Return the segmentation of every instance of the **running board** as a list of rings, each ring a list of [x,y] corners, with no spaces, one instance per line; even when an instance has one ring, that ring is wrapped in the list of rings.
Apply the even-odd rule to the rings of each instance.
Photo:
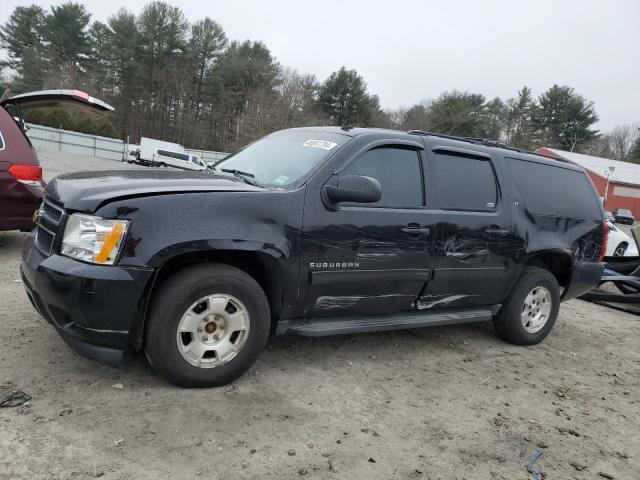
[[[317,337],[334,335],[416,328],[457,324],[490,320],[499,310],[502,305],[495,305],[481,308],[469,308],[445,309],[437,311],[426,311],[404,312],[396,314],[369,316],[315,317],[301,319],[283,320],[278,323],[276,335],[282,335],[288,333],[311,337]]]

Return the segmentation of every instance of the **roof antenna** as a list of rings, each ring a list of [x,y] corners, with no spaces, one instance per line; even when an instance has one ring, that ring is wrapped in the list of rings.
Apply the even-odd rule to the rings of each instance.
[[[352,125],[344,125],[339,128],[343,129],[341,130],[348,131],[354,128],[354,126]]]

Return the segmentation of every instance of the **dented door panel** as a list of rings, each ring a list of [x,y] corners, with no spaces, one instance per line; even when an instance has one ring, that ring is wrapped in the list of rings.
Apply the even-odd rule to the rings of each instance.
[[[509,272],[522,247],[523,241],[512,225],[509,197],[507,185],[503,185],[501,166],[494,155],[482,152],[466,152],[458,148],[451,149],[450,163],[459,158],[478,157],[477,161],[483,161],[485,166],[490,166],[496,186],[495,198],[491,204],[482,204],[483,210],[455,210],[446,204],[446,197],[451,197],[451,192],[442,192],[443,184],[434,185],[441,180],[442,171],[436,171],[434,154],[441,153],[449,147],[440,139],[424,139],[429,160],[428,187],[431,192],[430,203],[438,207],[437,234],[433,250],[436,261],[431,279],[416,304],[418,309],[486,305],[500,303],[508,293],[507,280]],[[454,196],[465,196],[465,180],[455,181]]]
[[[304,244],[316,246],[318,252],[317,259],[308,263],[308,283],[304,315],[323,315],[341,313],[391,313],[409,309],[428,280],[431,268],[428,258],[428,245],[433,242],[434,234],[415,235],[402,232],[402,226],[419,221],[426,223],[427,219],[420,220],[425,212],[356,208],[330,212],[325,219],[336,224],[323,226],[319,224],[305,232]],[[378,224],[373,226],[374,219]]]
[[[345,166],[373,141],[381,140],[377,135],[354,140],[344,149],[322,177],[318,176],[310,181],[307,191],[302,239],[303,251],[301,261],[301,302],[300,316],[309,316],[394,313],[415,308],[415,302],[430,277],[433,266],[431,250],[436,238],[435,217],[426,206],[415,208],[389,208],[366,205],[346,205],[333,209],[322,202],[321,187],[340,168]]]

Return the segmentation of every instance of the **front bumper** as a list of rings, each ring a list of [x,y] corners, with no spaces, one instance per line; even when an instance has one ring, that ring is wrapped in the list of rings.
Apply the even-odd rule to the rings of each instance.
[[[23,247],[21,272],[27,295],[38,312],[53,325],[66,343],[75,351],[89,358],[105,363],[116,363],[120,361],[133,329],[140,325],[144,314],[154,270],[136,267],[91,265],[59,255],[45,256],[33,245],[31,237]]]

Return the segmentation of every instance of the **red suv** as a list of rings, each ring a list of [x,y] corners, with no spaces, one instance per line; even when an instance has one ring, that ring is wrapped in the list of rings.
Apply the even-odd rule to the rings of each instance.
[[[69,105],[74,107],[87,108],[101,112],[113,111],[113,107],[78,90],[46,90],[11,96],[7,90],[0,99],[0,231],[9,230],[30,230],[33,226],[33,215],[41,203],[45,184],[42,178],[42,171],[34,148],[25,133],[25,126],[20,113],[23,109],[35,107],[59,107]]]

